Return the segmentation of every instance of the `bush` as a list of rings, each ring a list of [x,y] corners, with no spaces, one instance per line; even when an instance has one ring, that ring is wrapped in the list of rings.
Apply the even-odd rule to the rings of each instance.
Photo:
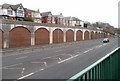
[[[27,21],[34,22],[32,18],[28,17],[23,19],[25,20],[23,21]]]

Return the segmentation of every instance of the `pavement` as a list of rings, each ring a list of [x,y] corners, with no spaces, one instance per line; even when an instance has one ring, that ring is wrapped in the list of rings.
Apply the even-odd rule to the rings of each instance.
[[[20,52],[15,50],[22,49],[20,48],[12,49],[8,49],[4,50],[4,52],[2,56],[2,68],[1,68],[3,72],[3,79],[13,79],[17,80],[32,79],[64,79],[64,80],[68,79],[84,69],[98,60],[113,50],[118,47],[118,38],[110,38],[110,42],[108,43],[103,43],[102,40],[104,39],[88,40],[86,41],[72,42],[60,44],[48,45],[42,47],[38,46],[34,47],[29,47],[29,51],[27,48],[22,48],[23,51]],[[13,52],[9,52],[6,50],[14,50]],[[8,52],[5,52],[6,51]]]

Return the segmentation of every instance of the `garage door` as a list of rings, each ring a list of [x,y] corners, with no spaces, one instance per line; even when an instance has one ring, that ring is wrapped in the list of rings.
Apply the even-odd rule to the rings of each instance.
[[[82,40],[82,30],[81,32],[80,30],[76,32],[76,41],[78,41]]]
[[[84,36],[84,40],[89,40],[89,32],[87,31],[85,31]]]
[[[63,43],[63,31],[59,29],[57,29],[53,31],[53,43]]]
[[[0,30],[0,49],[3,48],[3,32],[4,31]]]
[[[74,41],[74,32],[72,30],[68,30],[66,33],[66,42],[70,42]]]
[[[36,30],[35,35],[35,45],[40,45],[49,44],[49,35],[50,37],[49,32],[47,29],[43,28],[38,28],[40,29]]]
[[[95,37],[94,32],[91,32],[91,39],[94,39]]]
[[[9,46],[10,48],[19,47],[30,46],[31,44],[31,36],[30,32],[27,28],[21,27],[17,27],[11,30],[9,36],[10,34],[9,39]]]

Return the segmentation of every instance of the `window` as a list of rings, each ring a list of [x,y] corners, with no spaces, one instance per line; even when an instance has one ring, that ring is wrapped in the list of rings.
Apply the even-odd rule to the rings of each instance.
[[[23,10],[18,10],[18,16],[23,16]]]
[[[8,11],[7,9],[8,15],[13,15],[13,13],[12,9],[8,9]]]
[[[20,6],[17,10],[17,16],[22,17],[24,17],[24,9],[21,7]]]
[[[51,17],[48,17],[48,23],[51,23]]]
[[[3,19],[8,19],[8,17],[7,16],[3,16]]]

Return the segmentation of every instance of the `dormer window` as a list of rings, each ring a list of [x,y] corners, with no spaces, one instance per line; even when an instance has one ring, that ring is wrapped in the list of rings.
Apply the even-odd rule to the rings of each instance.
[[[17,10],[17,16],[20,17],[24,17],[24,9],[21,7],[20,6]]]
[[[23,16],[23,10],[18,10],[18,12],[19,16]]]
[[[7,11],[8,15],[13,15],[13,11],[10,7]]]

